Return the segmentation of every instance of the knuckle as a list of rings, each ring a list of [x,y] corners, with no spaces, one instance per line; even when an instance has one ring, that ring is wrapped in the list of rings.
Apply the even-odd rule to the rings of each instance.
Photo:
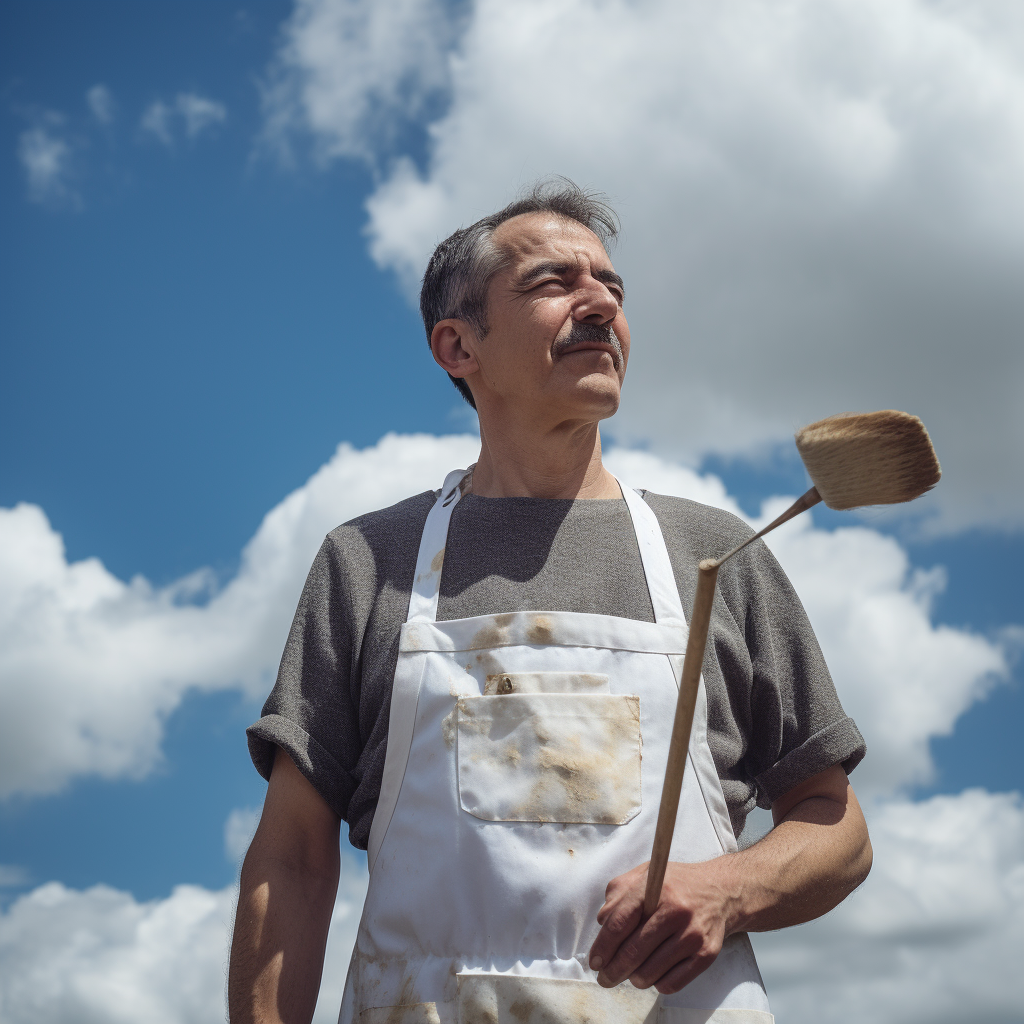
[[[624,964],[635,964],[641,961],[640,950],[636,942],[632,941],[628,941],[621,946],[620,955]]]

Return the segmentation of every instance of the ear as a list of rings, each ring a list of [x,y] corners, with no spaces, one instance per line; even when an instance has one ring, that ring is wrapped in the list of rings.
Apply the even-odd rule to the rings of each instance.
[[[475,334],[465,321],[457,319],[447,319],[437,322],[431,334],[430,345],[435,361],[453,377],[465,378],[476,372],[480,368],[471,346],[476,340]]]

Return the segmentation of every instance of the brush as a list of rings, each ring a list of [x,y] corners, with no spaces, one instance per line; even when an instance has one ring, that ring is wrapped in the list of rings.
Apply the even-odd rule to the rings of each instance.
[[[721,557],[701,561],[671,738],[665,779],[644,898],[644,918],[651,916],[659,902],[673,836],[719,567],[745,547],[819,502],[835,510],[908,502],[929,490],[939,481],[941,470],[927,431],[918,417],[894,409],[876,412],[839,414],[816,422],[796,432],[796,445],[813,486],[775,520]]]

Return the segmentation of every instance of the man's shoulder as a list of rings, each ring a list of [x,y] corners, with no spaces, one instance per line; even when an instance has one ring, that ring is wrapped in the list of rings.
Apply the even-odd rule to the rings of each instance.
[[[658,519],[668,543],[675,542],[699,548],[704,551],[727,550],[751,536],[753,532],[750,526],[737,516],[726,510],[685,498],[660,494],[647,490],[642,494]]]
[[[363,514],[336,527],[327,534],[327,544],[338,553],[369,548],[376,553],[411,547],[413,551],[417,550],[424,524],[437,496],[436,491],[424,491],[387,507]]]

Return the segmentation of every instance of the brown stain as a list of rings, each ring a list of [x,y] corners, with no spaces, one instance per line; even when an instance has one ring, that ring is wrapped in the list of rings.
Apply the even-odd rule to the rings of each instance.
[[[433,558],[430,564],[431,572],[438,573],[442,571],[445,552],[446,548],[442,548]]]
[[[545,616],[535,616],[528,628],[526,634],[528,642],[539,646],[549,646],[553,641],[553,625],[551,619]]]
[[[443,740],[447,749],[452,749],[455,743],[457,731],[458,710],[457,705],[441,720],[441,731]]]
[[[530,1003],[525,1000],[517,1000],[510,1004],[508,1010],[509,1015],[522,1024],[528,1024],[532,1010]]]
[[[539,719],[533,721],[536,738],[541,745],[537,755],[537,777],[526,800],[512,812],[512,816],[518,819],[578,823],[621,824],[635,811],[638,786],[622,785],[630,774],[620,755],[622,749],[638,750],[636,724],[639,720],[639,698],[631,697],[625,700],[631,712],[629,718],[617,716],[600,720],[604,735],[598,744],[584,746],[578,735],[561,735],[554,743],[548,724]],[[638,759],[634,780],[640,772]]]
[[[504,613],[493,616],[493,623],[483,626],[472,638],[469,645],[470,650],[489,649],[508,645],[509,637],[509,629],[515,617],[515,613]]]
[[[417,996],[414,977],[409,972],[408,960],[367,953],[356,947],[352,966],[356,976],[356,1019],[360,1019],[363,1010],[377,1010],[376,1018],[384,1024],[423,1024],[427,1021],[439,1021],[435,1003],[420,1001]],[[387,967],[398,966],[404,975],[397,997],[392,994],[393,990],[381,992],[381,980],[368,977],[367,967]],[[382,1017],[382,1011],[387,1011],[387,1015]],[[382,1006],[381,999],[388,1000]],[[413,1015],[410,1011],[419,1011]]]
[[[634,988],[628,982],[613,989],[603,989],[595,983],[520,976],[494,976],[460,986],[459,1024],[489,1024],[498,1020],[504,1024],[634,1024],[649,1024],[657,1019],[656,992],[643,992]]]
[[[623,713],[592,720],[585,741],[580,731],[572,732],[572,719],[545,720],[540,714],[519,720],[494,710],[507,706],[493,697],[475,698],[472,707],[460,698],[459,731],[487,735],[495,741],[469,755],[467,763],[491,763],[503,773],[517,772],[509,778],[520,783],[521,799],[505,806],[494,820],[608,824],[623,824],[636,814],[639,804],[640,757],[639,744],[639,696],[625,695],[620,697]],[[524,726],[531,728],[535,742],[527,744],[516,733]]]

